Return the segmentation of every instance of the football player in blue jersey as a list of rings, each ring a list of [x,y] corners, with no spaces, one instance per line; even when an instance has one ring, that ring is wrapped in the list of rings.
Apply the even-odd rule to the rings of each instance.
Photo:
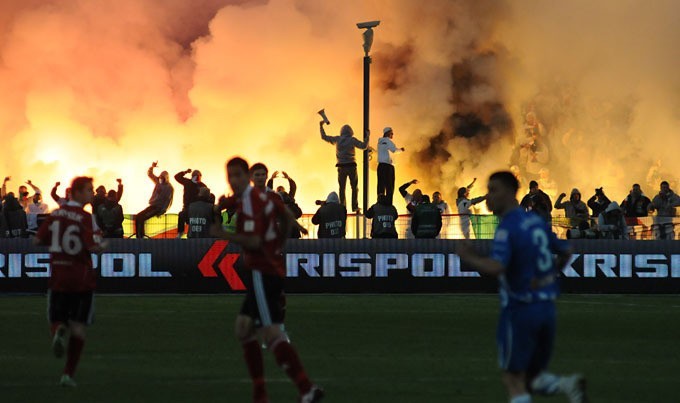
[[[536,214],[520,208],[516,196],[519,185],[515,176],[510,172],[496,172],[489,177],[487,201],[488,208],[501,218],[493,243],[491,256],[478,255],[467,242],[462,242],[457,249],[460,258],[481,273],[498,277],[501,309],[497,332],[499,363],[503,372],[502,378],[512,403],[530,403],[532,394],[548,395],[565,394],[571,402],[586,402],[585,379],[582,375],[558,376],[546,371],[552,353],[556,324],[555,300],[559,292],[557,278],[560,270],[569,262],[571,255],[570,247],[566,241],[558,240],[545,221]]]

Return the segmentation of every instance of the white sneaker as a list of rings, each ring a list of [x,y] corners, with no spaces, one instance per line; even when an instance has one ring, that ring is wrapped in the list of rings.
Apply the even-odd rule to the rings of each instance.
[[[560,389],[568,398],[571,403],[587,403],[588,400],[585,389],[586,389],[586,380],[584,376],[580,374],[575,374],[570,376],[563,376],[560,381]]]
[[[324,392],[322,388],[317,385],[312,385],[310,391],[300,397],[300,403],[313,403],[320,402],[324,396]]]
[[[62,324],[57,329],[53,338],[52,345],[52,350],[56,358],[61,358],[64,354],[67,347],[67,338],[66,336],[67,330],[66,326]]]
[[[68,375],[67,374],[63,374],[60,380],[59,385],[65,387],[76,387],[77,385],[75,381]]]

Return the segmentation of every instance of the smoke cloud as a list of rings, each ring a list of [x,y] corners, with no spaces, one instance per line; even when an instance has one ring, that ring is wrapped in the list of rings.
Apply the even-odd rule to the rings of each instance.
[[[299,183],[298,199],[305,212],[314,212],[313,201],[337,189],[333,147],[320,141],[316,111],[325,107],[332,124],[327,131],[335,135],[346,122],[360,135],[362,124],[362,39],[355,22],[380,18],[372,51],[371,143],[374,147],[384,125],[394,127],[396,145],[407,147],[407,153],[395,156],[398,184],[417,177],[426,193],[439,190],[451,200],[457,188],[497,170],[516,165],[526,179],[541,172],[556,179],[555,193],[581,186],[584,196],[600,185],[615,199],[622,199],[632,182],[640,182],[648,194],[656,178],[676,175],[680,163],[674,155],[680,141],[675,134],[680,118],[680,85],[676,70],[680,57],[676,44],[680,31],[674,19],[680,8],[674,1],[574,1],[558,3],[525,0],[441,1],[416,2],[405,0],[326,2],[307,0],[238,1],[232,0],[170,0],[75,1],[23,0],[0,4],[0,140],[3,146],[0,174],[12,175],[11,190],[30,178],[47,192],[55,181],[65,183],[76,174],[92,174],[98,183],[112,188],[118,176],[128,185],[122,204],[132,214],[145,206],[153,186],[145,177],[145,170],[154,159],[172,174],[188,168],[200,169],[215,194],[225,192],[224,161],[237,153],[252,162],[263,161],[273,170],[286,171]],[[540,146],[526,146],[526,114],[532,112],[542,128]],[[535,164],[526,164],[528,150],[539,153]],[[374,201],[375,176],[372,172],[369,194]],[[171,211],[180,209],[178,195]]]

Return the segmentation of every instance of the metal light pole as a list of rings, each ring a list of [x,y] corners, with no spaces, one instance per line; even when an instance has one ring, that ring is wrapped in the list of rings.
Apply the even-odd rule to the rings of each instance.
[[[370,70],[371,58],[369,55],[373,41],[373,28],[379,25],[381,21],[370,21],[356,24],[359,29],[366,29],[363,33],[363,48],[365,54],[363,60],[363,127],[364,139],[369,129],[369,116],[370,94]],[[367,227],[367,220],[365,216],[368,206],[369,168],[369,146],[363,152],[363,218],[363,239],[368,238],[366,231]]]

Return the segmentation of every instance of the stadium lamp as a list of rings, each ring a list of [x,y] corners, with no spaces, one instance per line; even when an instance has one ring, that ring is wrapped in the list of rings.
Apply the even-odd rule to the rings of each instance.
[[[380,23],[379,19],[375,21],[372,21],[357,23],[357,27],[360,29],[365,29],[363,36],[364,41],[363,46],[366,55],[367,57],[372,47],[373,39],[373,34],[374,36],[373,28],[378,26]]]

